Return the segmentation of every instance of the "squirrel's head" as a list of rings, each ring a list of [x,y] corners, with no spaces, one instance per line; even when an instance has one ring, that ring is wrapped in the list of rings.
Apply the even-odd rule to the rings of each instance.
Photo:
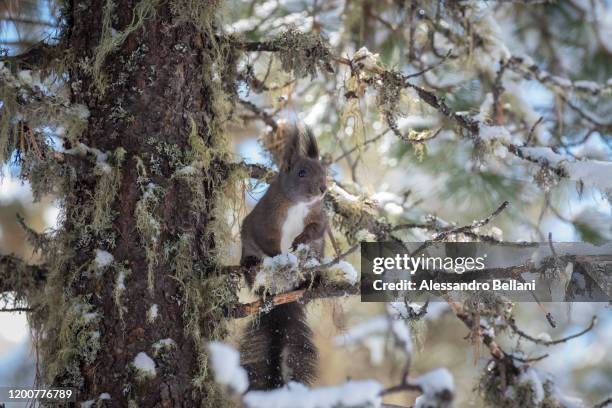
[[[299,202],[309,202],[323,197],[327,189],[326,181],[327,175],[327,171],[326,167],[319,159],[319,153],[316,141],[309,128],[303,134],[296,129],[287,132],[285,137],[286,141],[284,149],[284,155],[279,174],[279,182],[281,187],[284,192],[292,201]]]

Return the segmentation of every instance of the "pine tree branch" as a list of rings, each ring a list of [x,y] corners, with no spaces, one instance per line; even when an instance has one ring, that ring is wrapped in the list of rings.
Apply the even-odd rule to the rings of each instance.
[[[25,68],[32,69],[44,69],[52,61],[61,57],[64,51],[63,46],[46,44],[43,40],[32,45],[25,51],[17,55],[0,57],[0,61],[5,62],[21,69]]]
[[[31,265],[20,259],[12,255],[0,255],[0,293],[12,291],[19,294],[23,294],[31,290],[40,288],[46,282],[47,272],[46,267],[39,265]]]
[[[273,131],[275,131],[278,129],[278,125],[272,116],[256,105],[252,102],[241,99],[239,99],[240,104],[241,104],[245,107],[251,111],[257,116],[261,118],[263,122],[270,126]]]
[[[360,292],[358,286],[348,285],[340,286],[323,285],[319,287],[311,289],[301,289],[268,297],[264,300],[259,300],[249,303],[239,305],[228,313],[229,316],[235,318],[243,318],[261,312],[268,312],[276,306],[289,303],[296,302],[306,303],[313,300],[336,297],[343,297],[351,295],[356,295]]]

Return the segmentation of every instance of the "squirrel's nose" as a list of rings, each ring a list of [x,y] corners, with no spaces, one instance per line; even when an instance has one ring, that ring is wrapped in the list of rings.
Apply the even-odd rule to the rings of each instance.
[[[321,184],[319,188],[322,194],[325,193],[325,192],[327,188],[327,187],[324,183],[322,186]]]

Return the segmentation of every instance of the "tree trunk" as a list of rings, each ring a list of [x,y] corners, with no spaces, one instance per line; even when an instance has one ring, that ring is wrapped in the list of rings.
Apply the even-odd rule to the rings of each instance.
[[[156,0],[96,0],[87,5],[73,1],[66,11],[68,27],[63,34],[70,53],[70,78],[73,102],[89,107],[88,126],[78,138],[86,147],[67,142],[63,169],[67,169],[63,187],[65,212],[64,227],[55,240],[47,289],[39,317],[43,376],[48,385],[77,387],[79,401],[94,400],[102,407],[101,393],[110,394],[109,406],[173,407],[184,406],[226,406],[213,384],[206,356],[206,340],[224,335],[223,311],[234,299],[234,290],[224,277],[217,277],[217,256],[225,220],[217,205],[232,178],[225,165],[225,146],[221,129],[232,88],[220,85],[235,82],[227,78],[234,70],[231,55],[212,33],[216,2],[163,2]]]

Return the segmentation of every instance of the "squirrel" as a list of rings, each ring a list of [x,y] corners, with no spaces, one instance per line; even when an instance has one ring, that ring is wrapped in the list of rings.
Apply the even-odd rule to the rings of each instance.
[[[326,167],[320,160],[316,141],[309,128],[302,132],[295,128],[285,130],[285,145],[278,175],[270,184],[266,193],[244,220],[241,230],[242,250],[241,265],[250,268],[259,264],[264,256],[271,257],[288,252],[300,244],[308,244],[311,250],[320,260],[323,256],[324,244],[324,234],[327,228],[327,222],[323,206],[323,198],[327,189],[326,181],[327,175]],[[304,305],[294,302],[279,305],[260,316],[259,323],[250,325],[244,334],[240,347],[243,365],[247,370],[251,389],[269,389],[281,387],[290,381],[311,384],[316,374],[318,353],[312,341],[313,332],[307,325]],[[247,282],[252,289],[254,276],[247,276]]]

